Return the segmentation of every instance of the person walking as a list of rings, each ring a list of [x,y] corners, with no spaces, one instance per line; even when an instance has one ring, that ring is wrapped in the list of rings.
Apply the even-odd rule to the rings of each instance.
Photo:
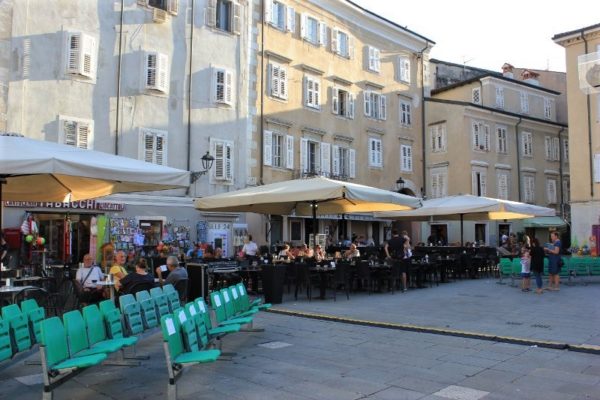
[[[533,238],[532,242],[532,246],[530,252],[531,259],[530,260],[530,269],[533,274],[535,278],[536,286],[535,294],[543,294],[543,287],[542,277],[544,266],[544,261],[545,255],[544,250],[541,246],[537,238]]]
[[[547,243],[544,249],[545,253],[548,255],[549,261],[548,269],[549,275],[549,283],[548,290],[553,291],[559,291],[560,282],[560,278],[559,276],[561,268],[561,258],[560,254],[561,246],[561,242],[557,231],[553,231],[551,234],[551,243]]]

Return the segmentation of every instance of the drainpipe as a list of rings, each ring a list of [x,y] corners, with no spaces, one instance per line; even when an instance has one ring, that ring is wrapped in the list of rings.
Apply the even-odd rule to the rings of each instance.
[[[518,201],[521,202],[522,200],[521,177],[520,164],[521,153],[520,155],[520,143],[519,126],[522,122],[522,118],[520,116],[518,122],[515,126],[516,143],[517,159],[517,171],[518,193]]]
[[[564,198],[563,175],[563,152],[562,154],[563,146],[563,141],[561,140],[561,136],[562,132],[566,129],[563,127],[558,131],[559,145],[559,149],[558,153],[559,157],[558,162],[559,160],[559,177],[560,197],[561,216],[564,220],[565,215],[564,210]]]
[[[264,54],[265,36],[264,32],[265,28],[265,0],[261,0],[261,5],[262,12],[261,19],[261,68],[260,77],[261,81],[260,92],[260,106],[259,139],[260,146],[259,147],[260,156],[259,173],[259,185],[263,185],[264,169],[264,136],[263,132],[264,128]]]
[[[122,56],[123,23],[124,21],[124,0],[121,0],[120,11],[119,43],[118,48],[118,55],[117,78],[117,91],[116,102],[115,125],[115,155],[119,155],[120,118],[120,106],[121,84]]]
[[[587,118],[588,140],[588,148],[590,149],[589,162],[590,184],[590,196],[592,200],[594,196],[594,181],[593,177],[592,142],[592,137],[591,114],[590,96],[589,93],[586,97]],[[582,29],[580,33],[581,37],[584,42],[584,53],[587,54],[588,52],[588,42],[584,35],[585,31]]]
[[[187,104],[188,108],[187,123],[187,170],[191,172],[191,141],[192,129],[191,125],[192,103],[192,91],[193,51],[194,25],[194,12],[195,0],[191,0],[191,16],[190,31],[189,60],[188,83],[188,100]],[[189,195],[191,184],[186,191],[186,195]]]
[[[427,183],[427,177],[426,158],[427,154],[426,149],[426,141],[425,110],[425,106],[426,102],[425,99],[424,76],[425,72],[424,63],[424,59],[423,55],[424,51],[428,49],[429,45],[429,41],[426,41],[426,45],[418,54],[418,56],[421,60],[421,91],[422,101],[423,107],[421,115],[421,123],[422,157],[422,186],[424,189],[424,193],[426,193]],[[423,192],[421,195],[423,196]]]

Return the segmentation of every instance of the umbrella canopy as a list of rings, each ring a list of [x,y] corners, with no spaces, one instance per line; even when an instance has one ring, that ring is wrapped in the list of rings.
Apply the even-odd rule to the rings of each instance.
[[[292,180],[269,184],[197,199],[194,206],[200,210],[209,211],[250,212],[268,214],[288,215],[295,211],[295,215],[314,215],[331,214],[338,214],[382,211],[407,210],[421,206],[420,199],[390,191],[353,183],[338,181],[319,176],[311,178]]]
[[[95,198],[115,193],[120,193],[162,190],[189,186],[190,180],[188,171],[166,167],[133,159],[46,141],[36,140],[13,134],[0,134],[0,207],[3,200],[28,201],[74,201]],[[2,214],[0,209],[0,228],[2,225]]]

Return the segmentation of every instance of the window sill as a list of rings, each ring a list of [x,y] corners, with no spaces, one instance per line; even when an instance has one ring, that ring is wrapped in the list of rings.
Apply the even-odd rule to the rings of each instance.
[[[308,110],[314,112],[318,112],[320,113],[322,111],[320,107],[316,107],[308,105],[304,105],[303,109]]]

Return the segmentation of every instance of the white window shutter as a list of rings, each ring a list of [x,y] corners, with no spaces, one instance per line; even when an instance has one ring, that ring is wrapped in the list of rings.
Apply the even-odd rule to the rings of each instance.
[[[233,160],[234,162],[233,153],[233,144],[229,142],[225,143],[225,179],[229,181],[233,181],[233,169],[234,165]]]
[[[82,34],[81,37],[81,53],[80,51],[81,58],[79,72],[82,75],[91,78],[95,77],[96,64],[96,43],[94,38],[88,35]]]
[[[274,22],[274,18],[276,18],[275,13],[273,13],[273,0],[264,0],[264,7],[265,11],[264,16],[264,21],[268,23],[272,23]]]
[[[319,45],[324,46],[328,45],[327,44],[327,26],[324,22],[320,21],[318,24],[318,41]]]
[[[356,178],[356,152],[353,148],[348,150],[349,168],[349,172],[350,178]]]
[[[560,140],[557,136],[556,138],[553,138],[553,158],[555,161],[559,161],[560,157]]]
[[[315,106],[320,108],[320,82],[316,80],[313,81],[314,95],[314,104]]]
[[[207,0],[206,15],[206,24],[210,27],[216,27],[216,18],[217,0]]]
[[[472,195],[477,196],[478,194],[478,175],[477,171],[473,170],[472,171]]]
[[[346,56],[350,59],[354,59],[354,54],[355,50],[354,49],[354,45],[352,37],[348,34],[347,37],[347,54],[344,56]]]
[[[147,53],[146,56],[145,70],[146,84],[146,89],[157,89],[157,69],[158,57],[157,53]]]
[[[288,89],[287,74],[287,70],[284,68],[280,67],[279,70],[279,82],[280,86],[279,91],[279,96],[283,99],[287,99],[288,97]]]
[[[300,28],[301,33],[301,37],[304,39],[307,39],[307,16],[305,13],[301,13],[301,25],[300,23],[301,29]]]
[[[348,93],[347,97],[347,101],[348,105],[347,106],[347,117],[351,119],[354,119],[355,109],[355,104],[354,95],[350,93]]]
[[[328,176],[331,172],[331,145],[328,143],[321,143],[320,147],[321,149],[321,172],[326,176]]]
[[[371,117],[372,113],[370,100],[371,94],[371,92],[369,91],[365,91],[363,92],[364,102],[364,115],[368,117]]]
[[[270,77],[269,82],[269,86],[268,90],[271,96],[278,96],[279,84],[279,73],[278,66],[276,66],[269,62],[268,67],[268,76]]]
[[[481,196],[486,196],[487,194],[487,177],[485,172],[480,172],[480,180]]]
[[[233,103],[233,75],[231,71],[226,71],[225,76],[225,103],[232,105]]]
[[[304,79],[304,104],[306,105],[310,105],[312,101],[312,81],[305,76]]]
[[[382,141],[380,140],[376,140],[376,146],[377,152],[376,150],[377,162],[377,166],[382,167],[383,165],[383,158],[382,151],[383,153],[382,146]]]
[[[155,158],[154,162],[159,165],[166,165],[167,148],[167,143],[166,139],[164,135],[157,134],[155,137]]]
[[[369,153],[369,165],[371,166],[375,166],[376,161],[375,148],[375,142],[373,138],[369,138],[369,147],[368,145]]]
[[[552,142],[552,138],[548,136],[545,136],[545,156],[546,160],[550,160],[552,157],[552,148],[551,150]]]
[[[472,134],[473,148],[478,150],[480,142],[479,137],[479,124],[475,122],[473,122],[472,126],[472,130],[473,132]]]
[[[368,69],[375,71],[375,60],[374,53],[375,49],[373,47],[369,46],[368,47],[367,51],[368,63]]]
[[[290,135],[286,135],[286,168],[291,169],[295,168],[294,167],[294,137]]]
[[[490,132],[489,125],[485,125],[483,126],[484,134],[484,145],[485,151],[489,151],[490,149]]]
[[[175,15],[179,14],[178,13],[179,7],[179,0],[168,0],[167,7],[167,11],[172,14]]]
[[[70,73],[79,73],[79,69],[81,56],[80,57],[82,44],[81,42],[82,40],[80,33],[72,33],[68,35],[67,52],[67,71]]]
[[[63,138],[62,143],[66,145],[77,146],[77,123],[73,121],[69,121],[65,120],[63,123]]]
[[[308,140],[305,138],[301,138],[301,172],[305,174],[308,170]]]
[[[224,71],[221,69],[213,68],[212,98],[214,103],[221,102],[224,100],[224,79],[225,81]]]
[[[217,179],[225,179],[225,167],[226,169],[225,162],[225,147],[223,143],[214,141],[214,150],[213,154],[215,154],[215,160],[214,177]]]
[[[339,36],[338,29],[336,28],[332,28],[331,31],[331,51],[335,53],[339,53],[340,49],[339,48]]]
[[[439,187],[438,180],[439,182],[439,174],[435,173],[431,175],[431,190],[430,195],[433,199],[439,197],[438,189]]]
[[[332,113],[337,115],[338,113],[339,115],[339,89],[335,88],[336,87],[331,87],[330,90],[331,90],[332,108]]]
[[[291,32],[295,32],[296,24],[296,16],[295,11],[293,7],[287,6],[286,9],[286,27],[287,31]]]
[[[155,139],[154,135],[150,132],[146,131],[142,131],[143,160],[147,162],[153,163],[154,161]]]
[[[241,32],[241,5],[236,1],[232,1],[232,33],[239,35]]]
[[[90,125],[85,123],[77,123],[77,147],[84,149],[91,149],[92,131]]]
[[[164,54],[157,54],[157,71],[156,78],[157,76],[156,88],[164,93],[168,93],[169,81],[169,67],[168,56]]]
[[[273,135],[272,131],[265,130],[264,133],[264,165],[268,166],[272,166],[272,157]]]
[[[386,120],[387,118],[387,101],[386,96],[381,95],[380,98],[380,119],[382,120]]]
[[[332,174],[337,177],[340,173],[340,167],[339,162],[340,164],[339,150],[339,146],[333,144],[332,149]]]

